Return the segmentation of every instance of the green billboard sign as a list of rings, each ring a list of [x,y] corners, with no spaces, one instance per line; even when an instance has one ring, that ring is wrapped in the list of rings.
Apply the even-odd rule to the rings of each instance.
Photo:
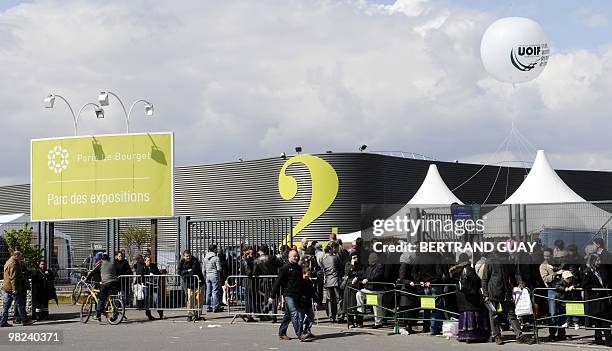
[[[50,221],[142,217],[168,217],[174,215],[173,192],[173,133],[147,133],[145,134],[105,135],[31,140],[31,217],[33,221]]]

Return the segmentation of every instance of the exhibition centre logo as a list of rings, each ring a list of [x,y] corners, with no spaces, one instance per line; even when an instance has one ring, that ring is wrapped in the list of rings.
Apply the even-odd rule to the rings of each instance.
[[[547,44],[538,44],[534,45],[519,45],[511,49],[510,54],[510,59],[513,66],[520,71],[530,71],[538,66],[545,66],[547,63],[549,55],[549,49]]]
[[[59,145],[58,145],[48,151],[48,166],[50,170],[57,174],[62,173],[68,167],[69,163],[69,154],[68,150]]]

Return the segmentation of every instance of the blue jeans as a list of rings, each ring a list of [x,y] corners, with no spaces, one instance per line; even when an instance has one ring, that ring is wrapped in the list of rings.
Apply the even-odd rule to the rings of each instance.
[[[208,308],[214,310],[218,310],[220,306],[219,295],[220,288],[219,281],[219,277],[206,277],[206,304]]]
[[[444,317],[442,312],[437,309],[441,309],[441,299],[437,297],[435,299],[435,307],[437,308],[431,311],[431,315],[430,334],[439,334],[442,330],[442,323],[441,321]],[[439,287],[430,287],[428,288],[424,288],[424,294],[430,296],[439,295],[441,291]]]
[[[292,322],[295,332],[298,337],[302,335],[302,323],[301,319],[300,314],[297,307],[299,298],[290,296],[284,296],[285,308],[284,316],[279,328],[279,336],[283,336],[286,335],[290,320]]]
[[[0,325],[6,323],[7,323],[9,310],[12,304],[13,300],[15,301],[15,315],[19,315],[21,319],[22,323],[27,321],[27,314],[25,308],[25,304],[20,295],[13,293],[5,292],[3,299],[3,309],[2,316],[0,320]]]
[[[555,300],[559,296],[555,290],[548,290],[548,300],[549,316],[554,317],[550,319],[549,325],[554,326],[560,326],[564,324],[563,318],[554,316],[565,314],[565,306],[561,303]],[[549,335],[554,336],[558,334],[560,336],[565,335],[565,329],[561,328],[557,328],[551,327],[549,330]]]

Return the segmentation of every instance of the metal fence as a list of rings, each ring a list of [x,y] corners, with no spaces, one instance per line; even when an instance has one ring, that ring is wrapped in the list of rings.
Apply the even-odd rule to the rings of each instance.
[[[610,301],[612,294],[612,289],[600,288],[588,289],[576,288],[569,292],[570,297],[562,298],[558,296],[551,296],[547,293],[555,288],[538,288],[533,290],[532,299],[532,303],[536,305],[536,299],[544,299],[549,306],[551,301],[557,310],[551,314],[549,310],[548,316],[536,316],[533,321],[533,327],[536,341],[540,343],[539,329],[545,328],[552,329],[563,329],[574,326],[574,329],[582,329],[609,332],[612,321],[609,316],[609,310],[612,306]]]
[[[389,322],[393,325],[395,333],[399,333],[400,324],[409,324],[456,321],[459,315],[455,305],[455,284],[432,284],[426,289],[417,286],[412,290],[406,290],[404,284],[399,284],[379,282],[368,282],[367,286],[347,286],[345,292],[345,312],[347,316],[347,322],[358,321],[359,325],[364,318],[374,317],[374,324],[380,325]]]
[[[271,255],[277,255],[283,244],[292,245],[292,222],[291,217],[274,218],[233,219],[225,220],[193,220],[188,222],[189,246],[193,255],[202,261],[210,244],[216,244],[220,254],[226,263],[225,275],[239,275],[243,249],[249,247],[256,248],[263,244],[268,246]]]
[[[184,311],[193,314],[197,317],[201,315],[204,295],[204,289],[199,278],[195,276],[163,275],[137,275],[125,276],[119,276],[120,282],[120,290],[124,303],[126,309],[141,310],[147,310],[154,309],[159,311],[163,310]]]
[[[246,321],[252,321],[255,317],[262,321],[271,321],[275,322],[284,315],[284,309],[283,288],[279,285],[279,290],[273,295],[273,287],[278,275],[245,276],[239,275],[228,276],[222,287],[222,301],[227,307],[227,311],[229,316],[233,317],[231,323],[233,323],[237,318],[241,318]],[[312,307],[315,312],[318,306],[315,301],[312,301]],[[272,304],[267,300],[272,296]],[[312,281],[316,281],[316,278],[311,278]]]
[[[274,296],[274,300],[272,304],[268,304],[268,298],[272,296],[272,289],[277,277],[276,275],[267,275],[254,277],[250,276],[232,275],[227,278],[223,286],[223,294],[222,298],[228,309],[228,315],[233,316],[232,323],[236,318],[240,317],[246,320],[250,318],[259,317],[260,320],[276,320],[276,318],[283,315],[282,308],[278,309],[281,302],[282,291],[280,291]]]

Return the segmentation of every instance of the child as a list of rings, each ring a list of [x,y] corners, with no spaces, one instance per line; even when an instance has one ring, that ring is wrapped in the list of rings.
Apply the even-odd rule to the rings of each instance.
[[[300,341],[303,341],[309,338],[311,339],[315,337],[311,330],[314,321],[315,313],[313,307],[313,302],[316,298],[317,288],[315,284],[310,278],[311,271],[308,267],[304,267],[302,271],[304,280],[304,287],[302,296],[301,296],[298,308],[300,312],[300,317],[304,319],[304,326],[302,336],[300,337]]]
[[[573,301],[580,300],[580,296],[575,289],[579,287],[573,278],[575,278],[571,271],[567,270],[562,272],[562,279],[557,281],[554,287],[557,293],[557,299],[565,301]],[[565,329],[568,324],[561,322],[562,318],[557,318],[554,327],[558,328],[556,338],[553,334],[549,337],[550,341],[562,341],[566,339],[566,333]],[[560,315],[566,314],[565,303],[561,303],[557,302],[557,310],[555,314]]]

